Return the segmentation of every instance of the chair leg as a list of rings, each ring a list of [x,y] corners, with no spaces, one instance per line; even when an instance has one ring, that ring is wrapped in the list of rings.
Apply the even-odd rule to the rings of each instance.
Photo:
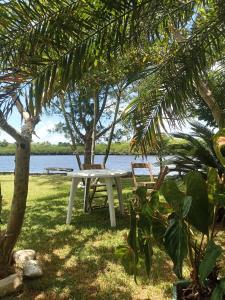
[[[96,187],[93,187],[93,190],[91,194],[89,194],[89,199],[88,197],[89,205],[89,209],[91,212],[92,208],[92,204],[94,196],[96,192]]]
[[[90,178],[86,178],[85,181],[85,185],[84,200],[84,212],[88,212],[90,208],[89,201],[89,192],[91,179]]]

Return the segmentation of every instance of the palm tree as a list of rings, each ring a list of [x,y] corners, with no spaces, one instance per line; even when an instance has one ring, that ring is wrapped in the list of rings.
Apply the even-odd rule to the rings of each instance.
[[[10,0],[2,7],[3,13],[9,34],[4,41],[1,53],[3,66],[9,64],[18,66],[15,73],[25,79],[25,83],[34,78],[37,90],[36,97],[44,96],[40,100],[44,103],[56,93],[54,82],[59,81],[62,89],[66,89],[69,83],[78,80],[89,68],[97,68],[103,58],[113,59],[128,47],[134,44],[140,47],[147,44],[151,56],[156,56],[148,63],[149,79],[147,85],[151,84],[145,105],[139,96],[133,107],[136,111],[144,111],[145,115],[141,128],[139,142],[146,142],[151,135],[159,131],[159,123],[163,123],[163,116],[171,120],[171,113],[183,118],[187,106],[197,91],[211,110],[219,127],[223,126],[224,121],[223,114],[210,91],[207,75],[207,70],[224,57],[224,47],[223,36],[225,3],[219,0],[177,1],[173,0],[167,1],[139,0],[102,1],[88,1],[54,0],[50,2],[40,1],[16,1]],[[152,74],[157,74],[156,78],[152,78]]]
[[[163,43],[167,42],[169,51],[162,51],[163,57],[157,67],[168,75],[180,73],[185,80],[184,86],[186,91],[189,84],[199,78],[209,65],[219,59],[219,51],[224,50],[223,36],[221,36],[224,25],[223,15],[225,10],[223,1],[173,1],[134,0],[110,1],[95,1],[94,5],[89,1],[72,1],[66,0],[46,2],[42,1],[30,1],[29,6],[25,0],[19,1],[12,0],[2,5],[3,21],[8,25],[7,29],[11,34],[7,36],[1,48],[3,63],[10,62],[18,66],[17,73],[25,78],[35,74],[40,80],[40,86],[45,80],[45,85],[42,89],[49,87],[57,73],[63,85],[80,77],[86,69],[101,62],[101,58],[108,55],[112,58],[120,51],[132,43],[141,46],[147,42],[153,49],[158,45],[165,49]],[[155,71],[156,63],[152,61],[152,67],[149,73]],[[184,63],[188,59],[188,65]]]

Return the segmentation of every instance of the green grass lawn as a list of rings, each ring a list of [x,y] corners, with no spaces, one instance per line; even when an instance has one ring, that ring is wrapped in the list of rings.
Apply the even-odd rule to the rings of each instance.
[[[144,275],[144,271],[141,272],[143,276],[138,277],[138,285],[134,281],[133,276],[127,275],[115,253],[116,246],[125,244],[125,237],[128,231],[129,221],[129,215],[120,216],[117,208],[117,226],[114,230],[110,228],[108,209],[97,210],[89,214],[84,214],[82,208],[82,189],[77,194],[77,199],[71,225],[65,225],[67,204],[71,180],[64,176],[46,176],[31,176],[29,190],[27,208],[23,230],[17,245],[18,249],[32,248],[36,251],[44,269],[44,275],[41,279],[25,280],[23,294],[11,297],[7,299],[36,300],[70,299],[79,300],[86,300],[100,299],[104,300],[119,299],[123,300],[130,299],[140,300],[149,299],[156,300],[171,299],[171,292],[172,283],[176,280],[171,270],[171,265],[165,258],[163,253],[156,249],[154,263],[155,269],[149,281]],[[0,176],[4,201],[3,222],[9,211],[9,203],[12,197],[13,185],[13,176],[9,175]],[[132,184],[130,180],[126,179],[122,180],[125,206],[128,207],[128,200]],[[118,200],[115,204],[118,208]]]

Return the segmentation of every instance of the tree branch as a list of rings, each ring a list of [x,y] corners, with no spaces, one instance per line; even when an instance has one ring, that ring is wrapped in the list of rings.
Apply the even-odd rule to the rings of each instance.
[[[117,101],[116,105],[115,110],[113,121],[111,125],[111,130],[109,136],[108,144],[106,150],[103,164],[105,165],[107,161],[109,154],[112,142],[114,132],[117,120],[117,116],[119,111],[119,109],[121,98],[121,90],[119,90],[119,92],[117,94]]]
[[[108,94],[109,86],[106,87],[106,88],[104,97],[102,105],[99,111],[97,121],[96,119],[96,124],[97,124],[100,118],[101,117],[106,105],[107,100],[108,96]]]
[[[115,123],[114,122],[112,123],[107,127],[100,132],[96,135],[96,140],[103,136],[106,132],[112,128],[113,125],[114,127],[114,124],[116,125],[118,123],[122,120],[122,117],[119,117],[115,122]]]
[[[76,124],[75,115],[75,111],[73,107],[72,99],[71,98],[70,93],[68,93],[68,97],[71,113],[70,115],[69,113],[65,111],[66,114],[70,116],[71,122],[74,129],[74,130],[77,134],[82,140],[84,139],[84,135],[81,132]],[[62,111],[64,109],[62,105],[63,105],[61,101],[61,107]],[[85,122],[81,122],[84,127],[85,129]]]
[[[17,141],[15,142],[21,143],[25,142],[25,139],[24,138],[17,130],[7,123],[7,122],[2,111],[0,111],[0,128],[3,130],[12,137]]]

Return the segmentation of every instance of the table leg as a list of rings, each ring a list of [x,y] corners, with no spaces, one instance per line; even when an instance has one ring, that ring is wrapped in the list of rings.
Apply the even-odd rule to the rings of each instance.
[[[119,177],[115,177],[115,180],[117,191],[119,203],[120,212],[123,216],[124,212],[124,207],[123,202],[122,189],[121,178]]]
[[[72,211],[74,203],[74,198],[78,183],[79,183],[80,179],[78,178],[72,178],[72,182],[71,186],[69,199],[68,204],[67,213],[66,224],[70,224],[72,215]]]
[[[109,211],[110,217],[111,227],[115,227],[116,225],[115,210],[114,205],[113,194],[113,190],[112,185],[113,181],[112,178],[105,178],[105,180],[107,191],[109,207]]]
[[[88,212],[90,207],[89,207],[90,205],[88,200],[89,196],[89,194],[91,179],[89,178],[85,178],[85,184],[84,199],[84,212]]]

